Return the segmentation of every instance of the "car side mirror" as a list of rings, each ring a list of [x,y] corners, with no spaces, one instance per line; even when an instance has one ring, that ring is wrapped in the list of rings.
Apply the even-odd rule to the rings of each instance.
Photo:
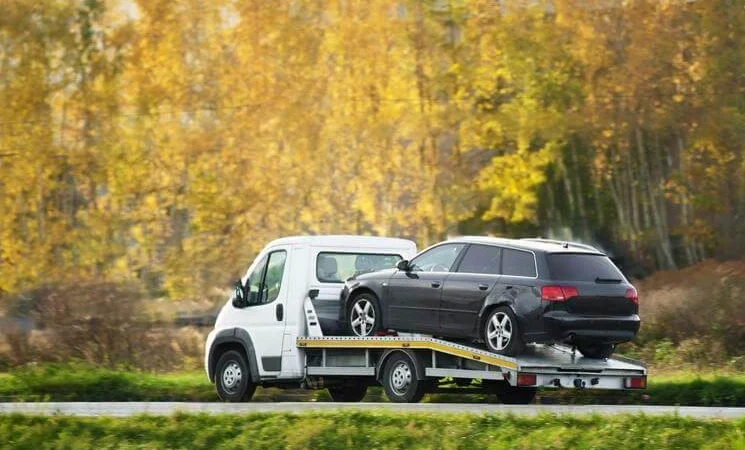
[[[409,261],[405,259],[402,260],[401,260],[396,264],[396,268],[399,270],[406,271],[410,271],[411,267]]]

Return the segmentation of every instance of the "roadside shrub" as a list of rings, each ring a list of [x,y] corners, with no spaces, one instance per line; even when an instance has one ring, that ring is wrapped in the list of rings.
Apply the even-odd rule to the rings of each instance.
[[[174,327],[170,321],[153,321],[146,314],[146,293],[139,285],[131,283],[81,282],[73,284],[61,284],[45,286],[25,293],[11,300],[6,320],[13,324],[31,321],[23,327],[17,326],[2,333],[6,342],[4,358],[17,365],[32,362],[52,362],[83,361],[91,364],[113,367],[125,366],[151,370],[177,370],[199,368],[201,364],[203,342],[207,331],[191,327]]]

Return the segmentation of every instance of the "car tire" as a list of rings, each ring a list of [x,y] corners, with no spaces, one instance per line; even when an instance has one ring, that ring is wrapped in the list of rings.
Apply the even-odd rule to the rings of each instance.
[[[612,356],[615,350],[615,345],[606,343],[588,343],[584,344],[578,344],[577,348],[584,357],[595,359],[606,359]]]
[[[251,379],[251,374],[245,357],[239,352],[234,350],[230,350],[222,354],[218,360],[216,367],[215,378],[215,383],[218,396],[222,401],[231,402],[249,401],[256,390],[256,386]]]
[[[506,356],[518,356],[524,349],[524,343],[516,316],[510,307],[506,306],[500,306],[489,311],[482,327],[482,337],[489,351]]]
[[[361,384],[354,384],[356,385],[351,385],[327,388],[329,395],[334,402],[361,402],[367,393],[367,385]]]
[[[410,357],[405,353],[397,352],[386,361],[382,381],[386,395],[391,402],[398,403],[416,403],[420,401],[430,388],[430,384],[425,381],[417,379],[417,372],[416,366]]]
[[[371,336],[382,329],[382,322],[378,300],[375,296],[369,293],[361,293],[353,298],[350,302],[347,311],[346,325],[351,334],[358,337]]]

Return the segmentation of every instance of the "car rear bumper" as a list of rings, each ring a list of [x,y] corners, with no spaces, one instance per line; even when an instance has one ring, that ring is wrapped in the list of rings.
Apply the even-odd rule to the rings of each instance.
[[[637,314],[626,316],[602,316],[576,315],[563,311],[553,311],[544,314],[544,326],[551,339],[559,341],[574,341],[591,340],[597,342],[620,343],[632,340],[640,328],[640,319]]]

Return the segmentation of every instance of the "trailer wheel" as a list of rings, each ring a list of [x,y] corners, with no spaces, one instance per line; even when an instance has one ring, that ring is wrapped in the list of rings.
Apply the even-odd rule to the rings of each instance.
[[[423,381],[417,379],[416,366],[409,356],[403,353],[397,352],[386,361],[383,378],[384,391],[391,402],[402,403],[418,403],[427,392],[429,384]]]
[[[234,350],[230,350],[221,355],[217,363],[217,368],[215,382],[217,393],[220,399],[227,402],[232,402],[249,401],[253,395],[256,389],[256,385],[252,382],[250,372],[245,357],[240,353]]]
[[[352,385],[329,388],[327,389],[331,399],[335,402],[361,402],[367,393],[367,385],[358,384],[356,385]]]
[[[491,380],[482,382],[487,393],[492,394],[496,394],[497,398],[501,403],[513,405],[528,404],[533,401],[537,393],[537,388],[533,387],[519,387],[511,386],[507,381],[492,381]]]

